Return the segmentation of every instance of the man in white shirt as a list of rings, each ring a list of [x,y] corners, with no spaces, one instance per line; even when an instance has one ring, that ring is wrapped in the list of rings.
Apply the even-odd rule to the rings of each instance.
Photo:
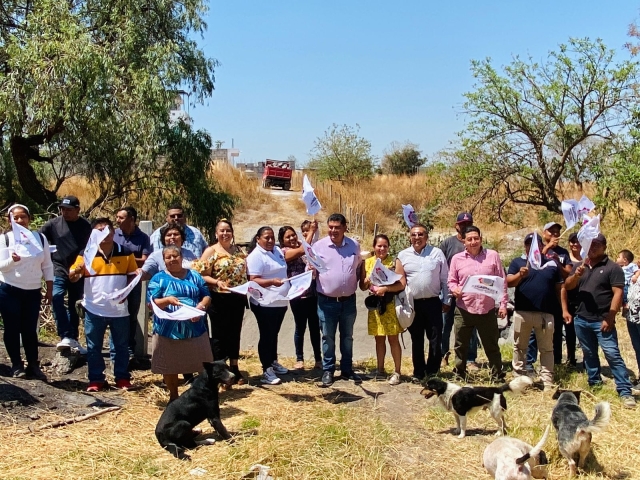
[[[442,340],[443,318],[442,313],[448,311],[450,307],[449,291],[447,287],[448,267],[445,255],[440,249],[427,244],[428,238],[428,232],[426,226],[418,224],[411,228],[410,235],[411,246],[398,254],[395,271],[406,276],[407,288],[411,290],[411,294],[414,299],[415,316],[412,324],[408,329],[411,335],[412,345],[413,379],[419,381],[425,377],[437,374],[440,367],[442,355]],[[428,358],[425,363],[424,341],[425,333],[429,342]]]

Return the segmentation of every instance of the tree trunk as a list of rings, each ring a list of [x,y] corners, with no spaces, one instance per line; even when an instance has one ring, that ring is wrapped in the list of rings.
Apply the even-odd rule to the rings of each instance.
[[[26,139],[20,136],[13,136],[10,141],[10,145],[12,157],[16,170],[17,177],[22,188],[29,197],[44,209],[50,208],[57,200],[55,193],[47,189],[38,179],[35,171],[30,163],[30,159],[34,154],[33,147],[30,146]]]

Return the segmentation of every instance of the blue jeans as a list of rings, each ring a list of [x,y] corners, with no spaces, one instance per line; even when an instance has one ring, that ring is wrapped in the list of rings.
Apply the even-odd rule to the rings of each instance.
[[[448,312],[442,313],[443,319],[442,346],[442,353],[444,354],[450,351],[450,338],[454,323],[456,303],[454,297],[451,298],[450,308]],[[479,344],[477,330],[474,328],[471,338],[468,351],[467,362],[475,362],[477,358],[477,352]]]
[[[576,315],[574,319],[576,334],[582,348],[589,386],[597,385],[602,383],[600,361],[598,355],[598,344],[602,349],[615,380],[617,392],[621,396],[630,396],[632,387],[625,363],[620,354],[618,343],[617,332],[615,328],[609,332],[605,332],[601,331],[602,321],[589,321]]]
[[[353,329],[357,315],[356,302],[355,293],[352,297],[345,301],[339,302],[323,295],[318,295],[318,313],[322,334],[323,370],[334,373],[336,366],[335,341],[336,333],[339,326],[340,332],[340,352],[341,356],[340,365],[340,370],[343,375],[347,375],[353,372],[352,358],[353,356]]]
[[[79,334],[78,330],[79,322],[79,317],[76,310],[75,305],[77,301],[82,299],[84,290],[84,278],[74,283],[70,282],[67,277],[55,276],[53,284],[52,301],[52,309],[57,328],[58,337],[65,338],[78,339]],[[68,292],[68,309],[64,304],[64,298]]]
[[[627,326],[632,345],[635,352],[637,365],[640,370],[640,324],[629,322],[627,320]]]
[[[112,346],[110,355],[116,380],[124,379],[129,380],[130,376],[128,367],[129,316],[119,317],[106,317],[94,314],[86,310],[85,323],[85,334],[87,345],[87,354],[88,376],[90,382],[105,382],[105,363],[102,354],[102,347],[107,327],[109,327]]]

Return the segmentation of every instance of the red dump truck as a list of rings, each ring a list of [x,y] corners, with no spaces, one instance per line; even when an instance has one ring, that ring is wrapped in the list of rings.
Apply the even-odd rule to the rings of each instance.
[[[263,188],[269,188],[272,186],[280,186],[284,190],[290,190],[293,172],[291,162],[267,159],[265,165],[263,175]]]

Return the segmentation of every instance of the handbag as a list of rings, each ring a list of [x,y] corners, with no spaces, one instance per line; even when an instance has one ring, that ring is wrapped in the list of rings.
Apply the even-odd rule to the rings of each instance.
[[[395,297],[395,308],[398,321],[402,329],[405,330],[412,324],[415,314],[413,303],[413,297],[408,286],[402,291],[397,293]]]

